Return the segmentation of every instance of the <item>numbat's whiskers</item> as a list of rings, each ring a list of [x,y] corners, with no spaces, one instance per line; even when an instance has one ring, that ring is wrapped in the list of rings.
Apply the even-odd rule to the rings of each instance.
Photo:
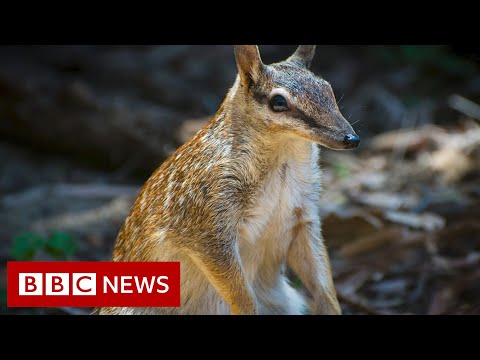
[[[118,235],[113,254],[113,261],[181,261],[181,306],[177,308],[100,308],[95,311],[101,314],[300,314],[310,312],[314,314],[341,314],[332,278],[328,255],[321,234],[319,208],[321,172],[318,166],[320,145],[334,149],[352,149],[358,146],[359,138],[340,112],[330,84],[308,70],[315,51],[315,45],[302,45],[285,61],[269,65],[262,64],[257,45],[237,45],[234,49],[239,75],[213,119],[160,166],[144,185]],[[311,294],[312,301],[308,301],[289,284],[285,272],[287,266],[296,274]]]

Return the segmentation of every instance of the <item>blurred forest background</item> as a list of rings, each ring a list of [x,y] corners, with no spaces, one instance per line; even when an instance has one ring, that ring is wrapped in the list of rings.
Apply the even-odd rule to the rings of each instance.
[[[343,114],[353,125],[362,140],[359,149],[348,153],[323,150],[324,188],[322,203],[323,231],[331,255],[336,287],[344,314],[480,314],[480,49],[456,46],[319,46],[311,69],[332,84]],[[72,308],[44,309],[6,309],[6,260],[109,260],[116,235],[141,185],[162,161],[201,127],[217,109],[237,75],[232,46],[117,46],[0,46],[0,314],[86,314],[90,309]],[[295,51],[296,45],[259,46],[265,64],[282,60]]]

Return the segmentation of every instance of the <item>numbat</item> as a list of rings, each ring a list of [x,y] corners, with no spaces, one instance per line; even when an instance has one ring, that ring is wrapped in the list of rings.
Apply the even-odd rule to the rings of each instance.
[[[334,149],[352,149],[358,146],[359,138],[339,110],[330,83],[308,71],[315,51],[315,45],[302,45],[285,61],[269,65],[263,64],[256,45],[240,45],[233,47],[239,75],[212,120],[159,167],[144,185],[116,239],[113,261],[179,261],[181,265],[181,306],[177,308],[100,308],[95,311],[101,314],[341,314],[332,278],[328,254],[321,235],[319,208],[321,173],[319,166],[319,145]],[[285,273],[287,266],[297,275],[311,295],[309,301],[291,286]]]

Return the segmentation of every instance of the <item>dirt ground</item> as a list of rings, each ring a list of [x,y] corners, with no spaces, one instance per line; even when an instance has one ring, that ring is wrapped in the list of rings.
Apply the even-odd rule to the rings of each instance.
[[[363,139],[360,148],[349,153],[322,149],[323,187],[321,210],[324,237],[330,253],[338,295],[344,314],[480,314],[480,78],[479,67],[472,58],[445,48],[320,46],[312,69],[331,82],[342,111]],[[117,47],[75,47],[58,49],[31,47],[0,48],[0,293],[0,314],[87,314],[89,309],[70,308],[48,309],[7,309],[6,304],[6,261],[17,259],[109,260],[116,235],[141,185],[155,167],[179,145],[199,129],[218,106],[235,75],[235,64],[229,46]],[[264,46],[265,63],[285,57],[294,47]],[[131,133],[141,125],[149,131]],[[153,139],[156,146],[144,146]],[[97,123],[105,117],[101,130]],[[193,90],[201,95],[192,99]],[[65,88],[70,97],[65,101]]]

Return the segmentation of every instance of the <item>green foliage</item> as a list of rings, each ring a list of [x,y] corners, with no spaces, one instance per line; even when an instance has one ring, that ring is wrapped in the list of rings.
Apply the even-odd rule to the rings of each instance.
[[[54,231],[47,239],[45,246],[46,252],[56,258],[67,258],[72,256],[77,248],[77,243],[69,234],[58,231]]]
[[[17,260],[26,260],[24,261],[32,260],[38,252],[42,250],[45,244],[45,239],[39,235],[32,233],[24,233],[14,237],[13,242],[10,253],[13,258]]]
[[[38,234],[29,232],[21,234],[13,238],[12,245],[10,251],[11,256],[16,260],[23,261],[33,260],[38,254],[43,253],[57,259],[64,259],[72,257],[78,247],[77,241],[70,236],[72,235],[59,231],[53,231],[48,237],[44,237]]]
[[[334,170],[337,177],[341,178],[345,178],[349,176],[350,175],[350,171],[348,167],[343,163],[336,163],[334,167]]]

